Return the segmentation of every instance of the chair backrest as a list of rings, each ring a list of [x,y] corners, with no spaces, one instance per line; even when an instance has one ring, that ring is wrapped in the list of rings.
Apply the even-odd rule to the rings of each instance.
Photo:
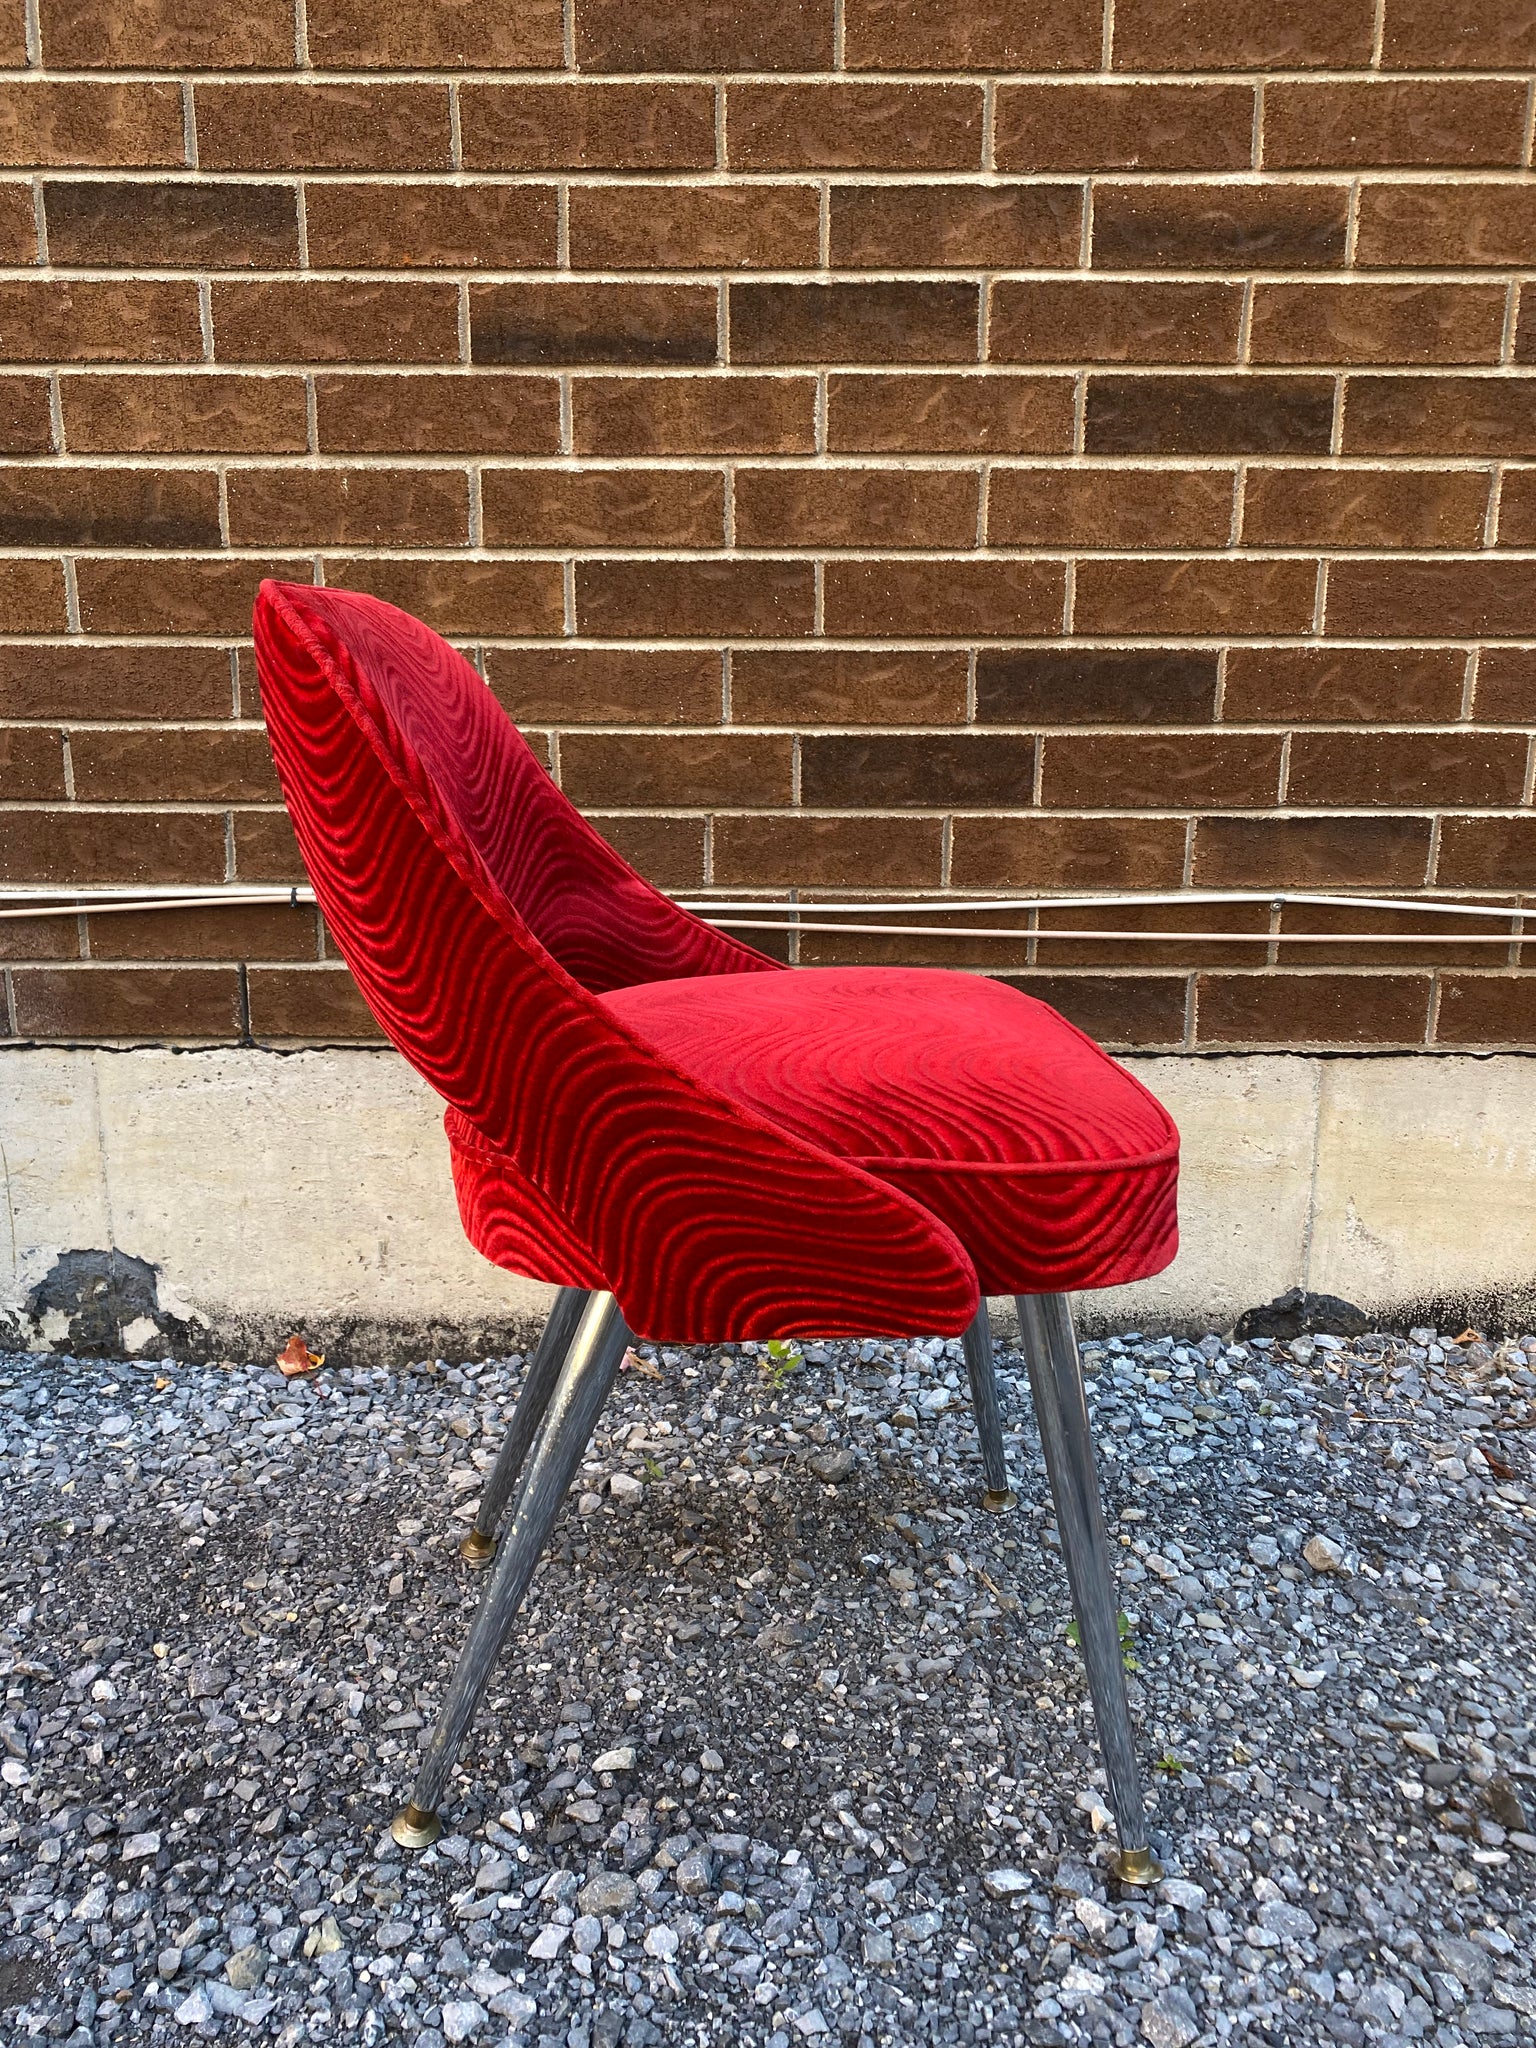
[[[635,1328],[680,1339],[854,1329],[960,1328],[975,1299],[974,1273],[951,1233],[903,1195],[798,1140],[674,1068],[595,998],[604,988],[706,973],[775,972],[777,966],[682,912],[637,877],[563,798],[474,669],[420,622],[371,597],[267,581],[255,604],[255,637],[263,706],[279,780],[326,923],[380,1026],[422,1076],[543,1190],[592,1253]],[[876,1246],[894,1261],[888,1279],[868,1268]]]

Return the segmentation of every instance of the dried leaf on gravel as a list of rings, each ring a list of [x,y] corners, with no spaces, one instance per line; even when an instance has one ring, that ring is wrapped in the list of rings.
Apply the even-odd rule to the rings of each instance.
[[[275,1362],[286,1379],[314,1372],[324,1364],[325,1354],[311,1352],[302,1336],[296,1333],[291,1336],[283,1352],[277,1355]]]

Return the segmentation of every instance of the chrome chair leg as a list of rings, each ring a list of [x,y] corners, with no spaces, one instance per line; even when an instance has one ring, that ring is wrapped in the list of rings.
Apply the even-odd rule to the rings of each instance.
[[[483,1491],[474,1526],[459,1547],[459,1556],[478,1569],[488,1565],[496,1549],[496,1533],[558,1380],[560,1371],[591,1293],[586,1290],[567,1286],[559,1290],[532,1359],[504,1441]]]
[[[988,1512],[1002,1512],[1014,1506],[1017,1498],[1010,1485],[1003,1435],[987,1306],[984,1296],[978,1303],[977,1314],[962,1339],[972,1399],[973,1414],[980,1442],[986,1486],[982,1504]]]
[[[425,1848],[442,1831],[437,1809],[471,1721],[572,1482],[631,1335],[611,1294],[594,1292],[585,1307],[537,1435],[523,1483],[407,1805],[394,1818],[391,1834],[402,1847]]]
[[[1119,1604],[1102,1514],[1077,1341],[1065,1295],[1016,1296],[1021,1334],[1099,1737],[1119,1839],[1116,1873],[1125,1883],[1155,1883],[1162,1873],[1150,1850],[1142,1781],[1134,1744],[1119,1631]]]

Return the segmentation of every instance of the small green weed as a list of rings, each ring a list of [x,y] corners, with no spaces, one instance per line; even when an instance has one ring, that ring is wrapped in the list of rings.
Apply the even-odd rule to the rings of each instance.
[[[766,1346],[766,1360],[763,1367],[764,1375],[770,1386],[776,1389],[782,1387],[793,1372],[804,1364],[804,1356],[798,1345],[789,1340],[770,1340]]]
[[[1135,1672],[1140,1668],[1134,1647],[1134,1640],[1129,1619],[1125,1611],[1118,1613],[1118,1631],[1124,1669],[1128,1672]],[[1066,1638],[1074,1647],[1081,1648],[1081,1629],[1075,1617],[1066,1624],[1065,1632]]]

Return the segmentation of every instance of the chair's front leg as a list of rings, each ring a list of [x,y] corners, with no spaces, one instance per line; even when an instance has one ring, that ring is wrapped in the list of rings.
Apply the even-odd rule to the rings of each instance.
[[[630,1333],[611,1294],[595,1293],[584,1310],[539,1430],[527,1473],[407,1805],[396,1816],[391,1829],[396,1841],[406,1848],[425,1848],[441,1831],[436,1811],[471,1721],[617,1373]]]
[[[973,1414],[979,1438],[986,1484],[982,1505],[988,1512],[1002,1512],[1016,1505],[1016,1496],[1010,1486],[1003,1434],[986,1297],[979,1301],[976,1315],[962,1339],[972,1399]]]
[[[588,1289],[560,1288],[533,1356],[505,1438],[484,1489],[473,1529],[460,1545],[459,1555],[476,1568],[488,1564],[495,1551],[497,1529],[559,1378],[560,1371],[590,1296]]]
[[[1119,1604],[1102,1514],[1079,1355],[1067,1298],[1059,1294],[1016,1297],[1022,1339],[1105,1768],[1120,1844],[1115,1871],[1126,1883],[1154,1883],[1163,1873],[1150,1852],[1143,1789],[1130,1717],[1119,1628]]]

